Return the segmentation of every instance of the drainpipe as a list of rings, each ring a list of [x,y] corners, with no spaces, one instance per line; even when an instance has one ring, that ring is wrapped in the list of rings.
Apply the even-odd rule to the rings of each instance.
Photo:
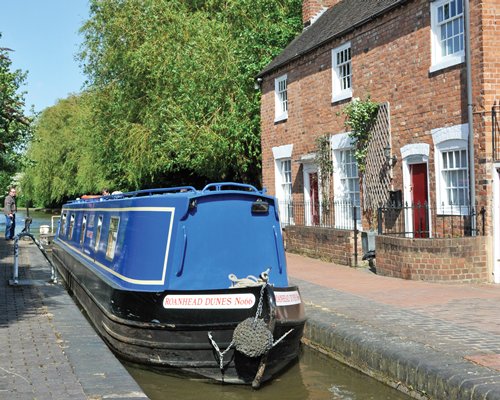
[[[470,46],[471,42],[470,33],[470,13],[469,0],[464,0],[464,30],[466,73],[467,105],[468,133],[469,157],[469,185],[470,191],[469,195],[470,207],[475,207],[475,167],[474,144],[473,114],[472,93],[471,55],[471,50]],[[475,220],[473,217],[473,233],[475,230]]]

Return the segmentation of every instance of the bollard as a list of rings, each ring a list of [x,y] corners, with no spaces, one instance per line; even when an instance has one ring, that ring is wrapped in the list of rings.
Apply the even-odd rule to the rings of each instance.
[[[14,259],[13,272],[13,276],[11,281],[9,281],[9,284],[13,285],[17,285],[18,283],[18,265],[19,245],[18,243],[19,239],[17,235],[16,234],[14,241]]]

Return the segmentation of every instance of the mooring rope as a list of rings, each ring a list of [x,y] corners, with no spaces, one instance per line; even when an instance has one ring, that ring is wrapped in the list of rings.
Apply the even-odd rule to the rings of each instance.
[[[233,339],[227,348],[222,352],[212,336],[212,332],[208,332],[208,336],[219,358],[219,366],[222,373],[224,369],[224,355],[234,346],[236,350],[249,357],[256,357],[264,355],[277,345],[289,334],[293,331],[293,328],[288,331],[276,341],[274,341],[273,334],[261,316],[263,308],[263,302],[265,290],[267,286],[269,269],[260,274],[260,280],[253,276],[249,276],[246,278],[238,279],[234,274],[230,274],[229,278],[233,283],[234,287],[262,286],[260,292],[259,301],[255,316],[246,319],[238,324],[233,333]]]

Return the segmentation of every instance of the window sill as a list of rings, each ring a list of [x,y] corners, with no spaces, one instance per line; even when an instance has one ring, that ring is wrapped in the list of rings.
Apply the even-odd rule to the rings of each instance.
[[[429,70],[429,73],[433,73],[447,68],[453,66],[463,63],[464,63],[465,59],[465,55],[461,55],[450,58],[449,58],[431,66]]]
[[[274,122],[275,123],[283,122],[287,120],[288,118],[288,114],[282,114],[282,115],[275,117]]]
[[[352,90],[347,90],[335,96],[332,96],[332,103],[340,102],[341,101],[352,98]]]
[[[463,206],[439,206],[436,211],[436,215],[440,217],[455,216],[469,216],[471,212],[470,207],[465,205]]]

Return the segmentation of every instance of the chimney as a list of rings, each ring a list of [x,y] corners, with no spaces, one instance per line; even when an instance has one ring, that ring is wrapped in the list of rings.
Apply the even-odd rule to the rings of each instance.
[[[338,3],[343,0],[303,0],[302,5],[302,11],[303,23],[304,27],[311,25],[323,12],[332,7]]]

